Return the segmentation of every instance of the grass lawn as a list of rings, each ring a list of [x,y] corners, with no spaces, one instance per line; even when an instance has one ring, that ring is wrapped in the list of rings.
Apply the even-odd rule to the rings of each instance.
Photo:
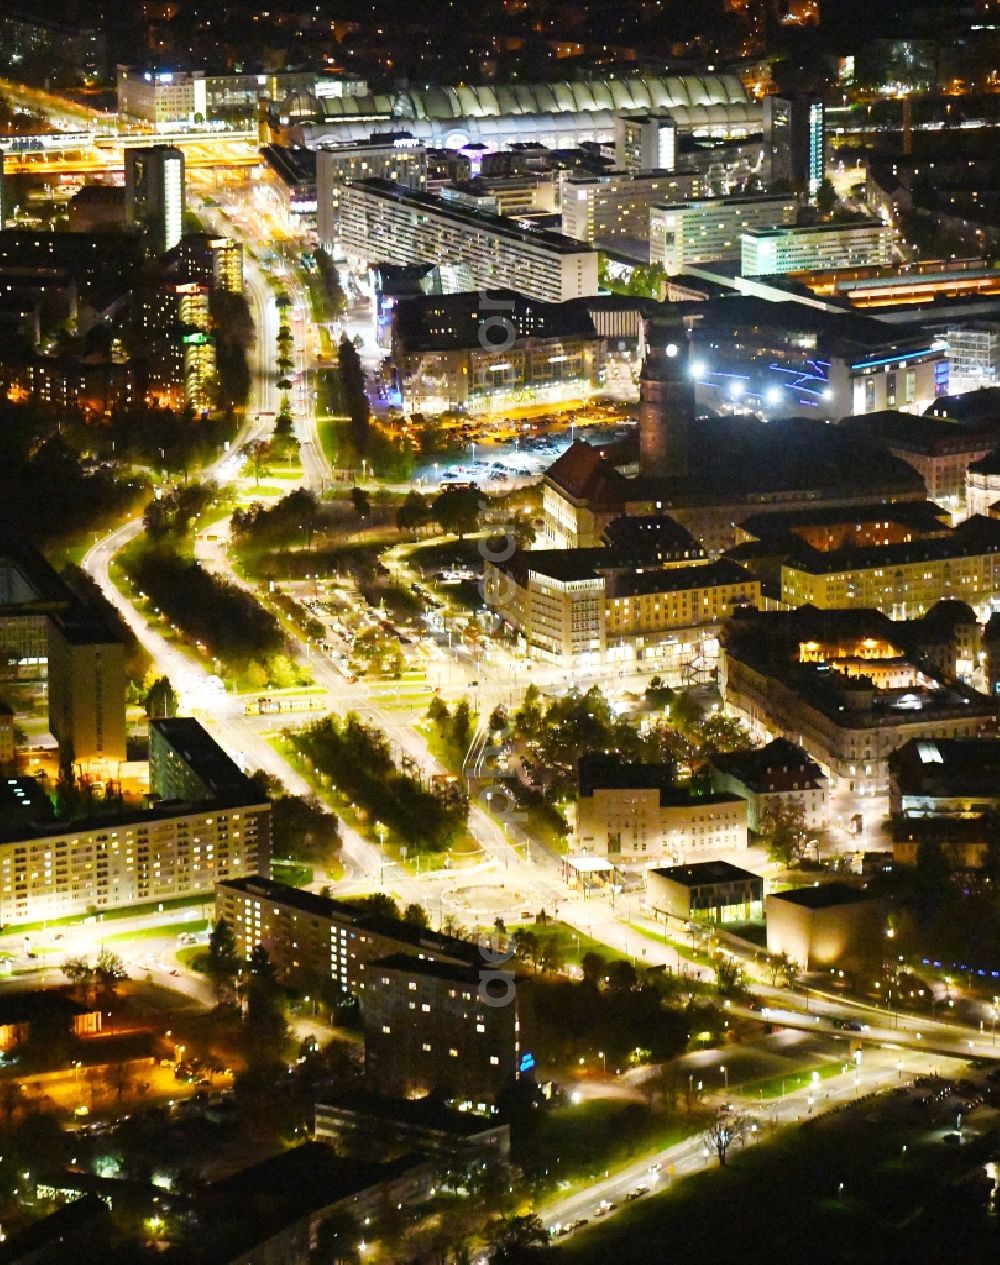
[[[103,937],[105,943],[118,941],[156,939],[179,935],[183,933],[199,934],[209,930],[210,926],[209,920],[202,920],[186,922],[181,926],[175,922],[151,927],[142,928],[136,931],[125,931],[112,933]]]
[[[313,871],[311,867],[288,860],[272,859],[271,864],[271,872],[273,880],[295,887],[307,887],[313,880]]]
[[[996,1134],[985,1133],[961,1146],[946,1146],[903,1096],[884,1096],[763,1138],[762,1142],[732,1154],[724,1170],[717,1166],[675,1183],[671,1189],[631,1205],[554,1250],[553,1259],[564,1265],[606,1265],[611,1262],[633,1265],[710,1265],[737,1260],[742,1265],[845,1265],[873,1261],[881,1265],[988,1265],[1000,1260],[1000,1226],[987,1213],[985,1192],[970,1178],[996,1149]]]
[[[131,919],[150,912],[161,912],[168,909],[201,908],[214,901],[214,896],[207,892],[203,897],[197,898],[186,897],[176,898],[102,911],[99,916],[101,922],[105,924],[120,920]],[[88,916],[97,919],[96,915],[75,915],[62,918],[31,922],[9,924],[5,930],[19,934],[43,931],[53,927],[83,925]]]
[[[631,957],[597,940],[577,931],[567,924],[556,921],[550,921],[544,924],[530,923],[507,927],[509,933],[519,930],[530,931],[535,934],[540,944],[555,940],[562,960],[568,965],[579,966],[584,955],[589,952],[597,953],[608,961],[633,961]]]
[[[547,1184],[554,1190],[557,1181],[584,1183],[647,1152],[654,1152],[674,1144],[704,1128],[707,1116],[683,1116],[659,1109],[651,1109],[640,1103],[619,1099],[594,1099],[577,1105],[555,1108],[545,1113],[530,1144],[532,1168],[539,1164],[547,1170]]]

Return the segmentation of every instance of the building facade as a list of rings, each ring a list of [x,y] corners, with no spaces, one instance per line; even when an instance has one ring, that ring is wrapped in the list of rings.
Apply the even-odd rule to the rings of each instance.
[[[702,198],[651,206],[649,234],[651,263],[660,264],[669,275],[683,273],[691,267],[705,262],[741,259],[743,231],[794,225],[799,209],[798,199],[789,195],[766,195],[757,197]]]
[[[340,206],[342,189],[347,183],[376,178],[419,191],[427,188],[427,148],[406,132],[373,136],[363,141],[330,146],[316,151],[316,221],[318,238],[321,245],[330,252],[336,251],[340,244]]]
[[[319,979],[329,979],[345,993],[358,997],[364,993],[373,962],[396,953],[409,953],[429,961],[466,963],[479,952],[475,945],[372,914],[359,907],[282,884],[258,875],[219,882],[216,891],[216,920],[225,920],[232,930],[240,957],[248,961],[256,947],[264,947],[280,976],[292,985],[307,986]]]
[[[154,254],[163,254],[178,245],[182,236],[185,207],[185,162],[183,152],[174,146],[158,145],[126,150],[126,224],[142,229],[147,235],[150,247]]]
[[[751,229],[743,231],[741,238],[741,276],[770,275],[862,266],[887,266],[891,263],[894,230],[879,220],[864,220],[850,222]]]
[[[48,697],[49,725],[64,757],[80,765],[104,764],[113,767],[126,759],[125,710],[126,682],[124,646],[120,638],[98,619],[52,618],[48,623]]]
[[[630,172],[649,171],[673,171],[676,164],[678,126],[675,117],[665,110],[639,114],[621,113],[615,119],[615,155],[617,165]]]
[[[258,871],[269,864],[269,803],[259,801],[237,806],[212,805],[141,812],[94,824],[86,822],[0,839],[0,918],[7,924],[72,917],[149,902],[211,894],[219,879]]]
[[[763,107],[763,141],[766,178],[771,185],[781,183],[815,201],[825,170],[825,113],[822,100],[803,94],[765,96]]]
[[[807,831],[823,830],[828,822],[828,797],[827,780],[817,764],[799,747],[783,738],[778,738],[757,750],[727,754],[717,753],[711,757],[711,777],[713,788],[721,792],[739,795],[747,801],[747,825],[754,832],[761,832],[769,814],[783,810],[797,810],[801,812],[802,827]]]
[[[477,415],[532,404],[551,404],[588,399],[599,387],[599,341],[591,320],[582,306],[539,302],[508,291],[484,291],[461,294],[396,299],[391,330],[392,357],[404,412],[434,414],[455,408]]]
[[[770,894],[765,899],[768,952],[774,955],[785,955],[802,970],[812,971],[838,967],[854,973],[881,970],[885,941],[886,910],[883,901],[845,884],[831,883]]]
[[[583,851],[621,864],[645,866],[666,859],[676,863],[707,855],[747,849],[746,804],[740,797],[726,794],[698,794],[672,782],[672,772],[666,766],[626,764],[615,757],[596,755],[581,758],[578,774],[576,842]]]
[[[964,686],[934,677],[929,665],[908,656],[892,623],[876,611],[803,611],[749,615],[730,621],[724,632],[719,668],[720,688],[726,703],[757,735],[786,736],[807,752],[830,780],[830,792],[850,792],[861,796],[885,794],[888,785],[888,756],[911,739],[974,738],[995,732],[996,703]]]
[[[822,609],[876,609],[896,620],[919,619],[941,600],[957,598],[969,605],[985,620],[992,611],[1000,580],[1000,521],[980,516],[964,520],[956,528],[930,538],[878,545],[802,551],[804,556],[781,565],[781,598],[790,607],[809,605]]]
[[[119,64],[117,68],[118,112],[127,117],[151,123],[161,128],[173,124],[189,124],[206,121],[208,114],[207,86],[204,72],[161,69]]]
[[[644,902],[656,915],[686,923],[695,920],[715,923],[756,921],[762,918],[764,881],[760,876],[725,861],[702,861],[685,865],[649,869],[646,873],[646,886]]]
[[[535,299],[559,302],[598,293],[597,255],[592,249],[561,234],[523,229],[511,221],[458,208],[431,195],[409,190],[382,180],[369,180],[345,185],[340,204],[340,243],[348,257],[371,263],[439,264],[449,292],[477,289],[509,289]]]
[[[435,1092],[449,1099],[487,1104],[515,1084],[519,1074],[521,1054],[519,1011],[512,975],[502,1003],[499,991],[491,1004],[484,980],[489,973],[470,966],[435,962],[405,954],[396,954],[372,964],[361,1005],[365,1043],[365,1079],[377,1092],[408,1096]]]
[[[698,196],[703,190],[704,178],[695,171],[616,174],[604,176],[572,176],[563,182],[561,204],[562,230],[567,236],[590,243],[613,247],[648,241],[650,236],[650,209],[655,203],[683,201]]]

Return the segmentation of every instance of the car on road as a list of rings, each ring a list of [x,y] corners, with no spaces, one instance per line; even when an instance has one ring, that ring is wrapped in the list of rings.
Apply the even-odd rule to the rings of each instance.
[[[608,1215],[617,1210],[618,1204],[613,1201],[602,1200],[595,1210],[593,1215],[596,1217],[602,1217]]]
[[[649,1193],[649,1188],[640,1184],[628,1192],[625,1197],[626,1202],[631,1202],[639,1199]]]

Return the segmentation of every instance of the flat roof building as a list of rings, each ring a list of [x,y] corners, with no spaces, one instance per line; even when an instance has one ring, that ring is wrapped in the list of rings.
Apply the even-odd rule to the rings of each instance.
[[[687,272],[692,266],[712,261],[741,259],[743,232],[752,230],[794,225],[799,211],[799,200],[790,194],[734,197],[702,198],[652,205],[649,216],[650,263],[661,265],[669,275]]]
[[[582,304],[544,302],[507,290],[483,290],[457,294],[404,297],[396,300],[391,329],[392,356],[397,372],[404,411],[434,414],[457,408],[474,415],[532,404],[549,404],[588,399],[599,387],[599,340],[592,321]]]
[[[54,616],[48,620],[48,708],[50,728],[64,758],[78,765],[89,765],[95,762],[111,766],[111,773],[118,771],[115,766],[126,759],[125,708],[126,685],[125,648],[121,636],[102,619],[77,612],[69,616]]]
[[[601,175],[575,175],[563,181],[561,205],[562,231],[569,236],[593,244],[626,249],[632,244],[648,243],[650,238],[650,207],[659,202],[677,202],[697,196],[705,188],[705,178],[697,172],[685,170],[673,172],[660,171],[628,173],[616,171]]]
[[[740,797],[723,794],[699,794],[686,785],[675,785],[673,771],[668,765],[629,763],[616,756],[592,753],[579,760],[576,844],[586,852],[623,864],[646,866],[668,858],[679,864],[683,859],[708,853],[741,851],[747,847],[746,804]]]
[[[597,252],[577,241],[557,233],[524,229],[504,218],[467,210],[426,193],[410,190],[383,180],[366,180],[346,185],[340,203],[340,241],[347,256],[371,263],[383,261],[398,264],[438,263],[451,292],[474,289],[511,289],[532,298],[558,302],[598,293]]]
[[[741,276],[769,275],[863,266],[887,266],[891,261],[894,230],[880,220],[860,220],[839,223],[748,229],[741,234]]]
[[[762,917],[764,881],[759,875],[725,861],[717,860],[647,870],[645,902],[656,914],[681,921],[704,920],[715,923],[756,921]]]
[[[402,951],[429,960],[465,963],[478,959],[478,947],[466,941],[375,914],[364,907],[289,886],[257,874],[218,882],[216,890],[216,918],[230,924],[240,957],[249,960],[255,948],[263,945],[281,978],[300,986],[318,978],[328,978],[347,995],[362,996],[374,960]]]
[[[433,1092],[447,1099],[487,1105],[514,1085],[519,1076],[521,1043],[518,1002],[512,972],[502,987],[486,982],[493,973],[483,969],[482,956],[476,965],[445,963],[400,952],[371,964],[361,1005],[365,1044],[365,1079],[378,1093],[411,1096]]]
[[[802,970],[813,971],[835,967],[854,973],[881,970],[884,949],[886,912],[884,902],[861,889],[841,883],[829,883],[768,894],[765,900],[768,953],[786,956]]]

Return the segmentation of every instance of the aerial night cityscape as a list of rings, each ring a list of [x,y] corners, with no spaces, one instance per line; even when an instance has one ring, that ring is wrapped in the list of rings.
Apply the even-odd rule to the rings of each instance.
[[[0,1265],[998,1265],[1000,1249],[1000,0],[409,0],[125,0],[4,0],[0,5]]]

